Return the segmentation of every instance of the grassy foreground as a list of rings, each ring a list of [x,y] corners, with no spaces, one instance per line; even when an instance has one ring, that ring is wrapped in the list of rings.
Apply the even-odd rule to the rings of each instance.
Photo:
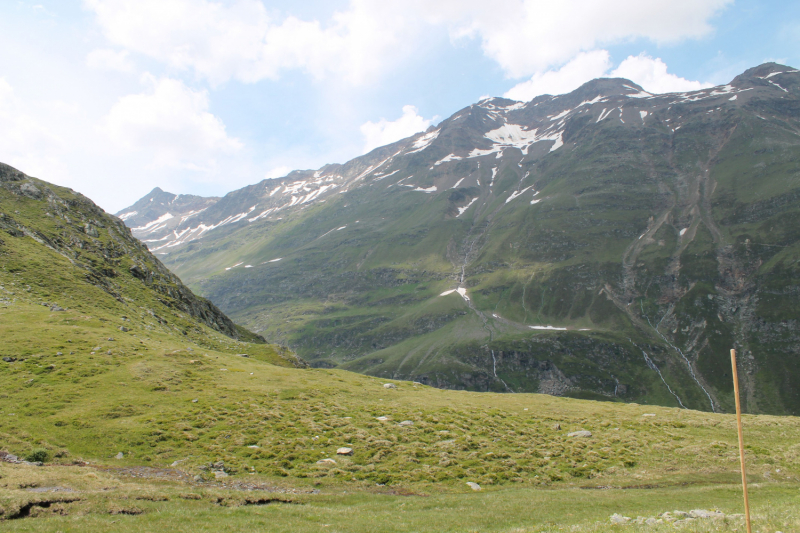
[[[735,485],[642,487],[635,489],[584,490],[577,488],[510,488],[472,493],[394,491],[384,487],[353,491],[343,487],[329,488],[313,495],[271,485],[272,492],[245,489],[254,485],[187,484],[136,479],[116,472],[85,467],[44,467],[0,465],[0,505],[24,516],[3,522],[3,531],[79,532],[154,531],[191,532],[241,531],[302,532],[420,531],[453,532],[494,531],[514,533],[562,531],[586,532],[639,531],[745,532],[741,509],[741,492]],[[800,514],[797,507],[799,486],[795,483],[763,483],[752,486],[754,532],[800,531]],[[720,510],[728,515],[725,519],[707,519],[676,527],[671,524],[645,525],[610,525],[609,516],[617,511],[630,516],[655,517],[665,511],[693,509],[699,507]]]
[[[727,514],[740,512],[735,417],[669,408],[566,399],[532,394],[496,394],[448,391],[340,371],[277,366],[257,351],[275,348],[220,339],[215,347],[206,338],[188,339],[156,330],[112,331],[112,324],[80,311],[53,312],[44,306],[18,301],[0,310],[0,335],[14,343],[20,355],[28,342],[41,348],[0,367],[0,441],[2,449],[23,457],[46,459],[43,467],[0,463],[0,503],[3,529],[10,531],[380,531],[611,531],[610,514],[653,517],[665,511],[718,508]],[[800,526],[797,503],[800,495],[800,420],[792,417],[744,416],[757,531],[796,531]],[[743,531],[740,519],[694,522],[686,531]],[[568,437],[575,430],[590,430],[591,438]],[[337,456],[340,446],[353,447],[353,456]],[[481,484],[480,493],[467,488],[467,481]],[[648,531],[675,530],[665,525],[647,527]],[[645,526],[627,525],[625,530],[644,530]],[[32,339],[30,331],[47,332]]]

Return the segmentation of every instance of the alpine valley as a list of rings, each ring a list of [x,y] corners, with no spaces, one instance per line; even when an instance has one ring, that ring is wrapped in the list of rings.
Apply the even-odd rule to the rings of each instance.
[[[626,80],[597,79],[571,94],[521,103],[492,98],[463,110],[432,129],[348,162],[265,181],[219,198],[176,196],[157,189],[115,218],[81,194],[0,164],[0,522],[8,532],[218,531],[509,533],[644,531],[744,532],[737,418],[733,417],[728,348],[737,347],[746,394],[745,447],[753,519],[760,531],[799,531],[800,417],[772,415],[798,412],[800,375],[797,346],[800,73],[770,63],[747,72],[725,86],[688,94],[650,95]]]

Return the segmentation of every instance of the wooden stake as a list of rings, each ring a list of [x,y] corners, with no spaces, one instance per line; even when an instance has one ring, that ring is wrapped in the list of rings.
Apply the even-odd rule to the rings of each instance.
[[[752,533],[749,506],[745,465],[745,460],[743,440],[743,436],[740,401],[738,376],[736,358],[736,353],[735,349],[731,349],[731,357],[735,397],[735,401],[737,420],[739,448],[743,490],[746,522],[747,533]]]

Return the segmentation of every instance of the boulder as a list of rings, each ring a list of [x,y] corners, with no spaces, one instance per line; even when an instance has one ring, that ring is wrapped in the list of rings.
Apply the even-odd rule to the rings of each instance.
[[[124,456],[123,452],[118,452],[118,454],[116,454],[115,459],[123,459],[124,457]]]
[[[407,420],[400,422],[399,425],[404,427],[413,426],[414,424],[414,422],[409,420]]]
[[[697,509],[689,511],[689,517],[694,518],[724,518],[725,516],[724,514],[718,511],[710,511],[702,509]]]
[[[623,516],[619,514],[615,513],[610,518],[611,523],[614,524],[624,524],[628,523],[631,519],[628,517]]]
[[[316,462],[317,465],[333,465],[337,464],[336,461],[330,458],[326,458]]]
[[[473,491],[478,491],[482,490],[480,485],[478,483],[472,482],[466,482],[466,485],[470,487]]]
[[[337,449],[337,455],[340,455],[349,456],[353,455],[353,449],[348,447],[341,447]]]
[[[394,384],[390,383],[387,383],[382,386],[386,389],[395,389],[398,387]]]

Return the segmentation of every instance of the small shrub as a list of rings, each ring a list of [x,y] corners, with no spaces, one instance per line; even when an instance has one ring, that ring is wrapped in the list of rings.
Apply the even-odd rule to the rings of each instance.
[[[42,448],[36,448],[31,451],[26,457],[25,459],[30,462],[40,462],[45,463],[49,458],[49,453],[46,449]]]

